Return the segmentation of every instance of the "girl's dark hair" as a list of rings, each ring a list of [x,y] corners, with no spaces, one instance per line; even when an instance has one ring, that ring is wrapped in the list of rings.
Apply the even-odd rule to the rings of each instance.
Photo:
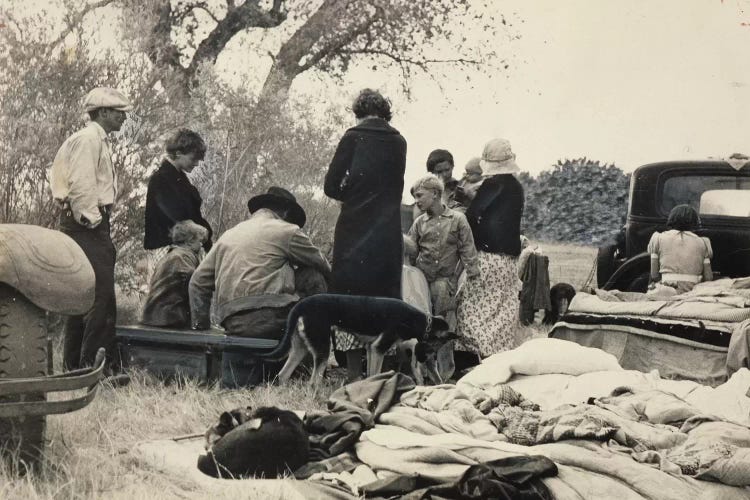
[[[697,211],[689,205],[685,204],[675,206],[670,212],[667,221],[667,227],[670,229],[674,229],[680,231],[691,231],[697,229],[700,224],[700,220]]]
[[[173,158],[178,154],[187,154],[194,153],[197,160],[203,160],[207,149],[206,144],[199,134],[188,129],[180,129],[166,141],[165,145],[167,154]]]
[[[360,119],[369,116],[376,116],[388,121],[392,119],[391,105],[390,100],[384,97],[378,92],[372,89],[366,88],[361,91],[354,101],[352,108],[355,117]]]

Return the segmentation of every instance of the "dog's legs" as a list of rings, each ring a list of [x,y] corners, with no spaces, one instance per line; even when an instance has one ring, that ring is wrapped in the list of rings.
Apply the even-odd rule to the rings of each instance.
[[[325,371],[327,364],[327,360],[320,359],[316,359],[313,371],[311,375],[310,381],[310,385],[315,386],[319,386],[322,382],[324,378]]]
[[[384,359],[384,352],[381,352],[381,344],[383,341],[383,334],[379,335],[374,342],[367,345],[367,376],[370,377],[379,374],[381,371]]]
[[[291,346],[287,360],[278,375],[279,382],[284,383],[288,381],[296,368],[304,359],[308,351],[306,344],[299,334],[295,333],[292,340]]]

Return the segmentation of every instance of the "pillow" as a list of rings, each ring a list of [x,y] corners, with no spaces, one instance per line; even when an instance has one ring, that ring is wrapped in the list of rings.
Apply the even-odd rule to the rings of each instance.
[[[516,349],[495,354],[483,360],[481,364],[459,380],[459,383],[464,383],[478,387],[484,387],[506,382],[514,375],[566,374],[575,375],[598,371],[619,371],[623,370],[614,356],[600,349],[581,346],[575,342],[552,338],[536,338],[526,342]]]

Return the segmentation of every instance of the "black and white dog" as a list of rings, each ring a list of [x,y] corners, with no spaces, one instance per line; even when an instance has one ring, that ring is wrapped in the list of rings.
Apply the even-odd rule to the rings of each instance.
[[[380,373],[385,354],[395,343],[415,338],[420,352],[429,350],[428,343],[445,342],[455,339],[455,334],[448,332],[448,323],[442,317],[429,315],[401,300],[391,298],[326,294],[319,294],[305,298],[295,305],[289,314],[285,333],[276,349],[270,353],[259,355],[261,359],[280,360],[289,355],[278,376],[280,382],[286,382],[308,353],[312,354],[314,366],[310,384],[317,384],[322,380],[329,357],[332,331],[335,326],[351,333],[366,346],[367,377]],[[432,379],[440,379],[439,374],[430,374]],[[435,367],[423,366],[429,373]]]
[[[309,451],[309,437],[301,419],[293,412],[273,407],[263,407],[253,410],[248,407],[225,412],[221,415],[219,424],[210,428],[206,433],[206,445],[207,453],[198,457],[198,469],[211,477],[239,478],[255,476],[267,477],[279,477],[288,472],[292,472],[307,462]]]

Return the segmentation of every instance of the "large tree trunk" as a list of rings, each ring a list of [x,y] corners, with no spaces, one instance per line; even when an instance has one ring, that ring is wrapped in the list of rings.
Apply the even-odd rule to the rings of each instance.
[[[308,19],[282,46],[274,61],[260,94],[258,104],[261,109],[269,109],[285,102],[288,98],[290,88],[296,76],[309,69],[323,59],[333,54],[366,31],[379,13],[362,11],[360,17],[354,19],[343,14],[350,2],[349,0],[326,0]]]

